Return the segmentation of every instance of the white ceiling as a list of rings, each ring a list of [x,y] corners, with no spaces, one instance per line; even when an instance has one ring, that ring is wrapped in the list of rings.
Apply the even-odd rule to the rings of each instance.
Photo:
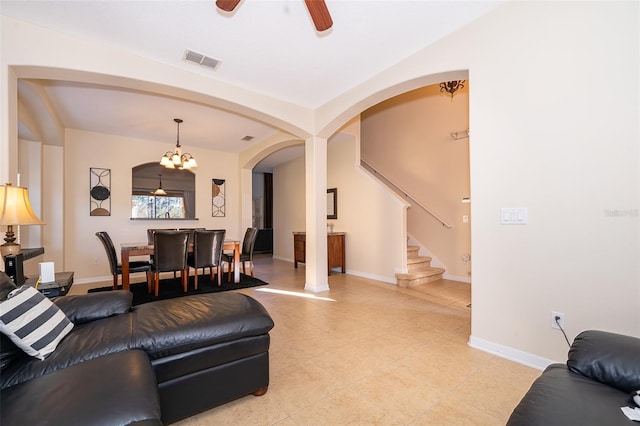
[[[58,31],[118,48],[176,67],[308,108],[315,108],[434,42],[492,9],[502,1],[360,0],[325,0],[335,25],[321,34],[315,31],[303,0],[243,0],[232,14],[224,12],[215,7],[215,0],[124,1],[68,0],[16,1],[0,0],[0,13]],[[153,140],[175,139],[175,117],[184,119],[180,132],[183,143],[236,153],[268,137],[278,130],[259,122],[188,101],[110,87],[98,87],[70,82],[36,81],[29,84],[42,84],[64,127]],[[221,64],[214,70],[182,60],[186,48],[220,60]],[[19,88],[20,101],[29,106],[29,87],[23,84]],[[256,137],[250,142],[240,141],[246,135]]]

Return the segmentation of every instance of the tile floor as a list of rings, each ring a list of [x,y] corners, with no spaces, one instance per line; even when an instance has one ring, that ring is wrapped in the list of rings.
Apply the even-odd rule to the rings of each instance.
[[[271,335],[269,392],[262,397],[248,396],[179,422],[178,426],[232,425],[503,425],[520,399],[540,372],[467,346],[470,332],[470,284],[442,280],[411,289],[401,289],[389,284],[334,272],[329,279],[330,291],[316,294],[304,292],[304,265],[295,270],[291,263],[275,260],[268,256],[259,256],[255,261],[255,275],[271,284],[267,287],[240,290],[260,301],[269,311],[275,322]],[[77,285],[72,290],[83,293],[90,285]],[[284,290],[297,295],[274,293],[270,290]]]

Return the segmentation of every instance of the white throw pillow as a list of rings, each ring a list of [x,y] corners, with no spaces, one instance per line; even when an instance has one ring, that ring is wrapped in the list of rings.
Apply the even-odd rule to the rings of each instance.
[[[33,287],[24,285],[10,293],[5,301],[0,302],[0,332],[6,335],[20,348],[27,354],[42,360],[48,355],[54,351],[58,344],[72,329],[74,325],[58,307]]]

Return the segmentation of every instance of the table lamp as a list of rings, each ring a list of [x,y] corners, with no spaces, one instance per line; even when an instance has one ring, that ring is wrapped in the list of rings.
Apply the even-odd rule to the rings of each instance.
[[[15,255],[20,253],[20,245],[15,242],[15,235],[13,230],[13,226],[22,225],[42,225],[44,224],[33,211],[30,204],[27,188],[12,185],[10,182],[5,185],[0,185],[0,225],[8,226],[4,240],[7,241],[0,246],[0,254],[4,257],[8,255]]]

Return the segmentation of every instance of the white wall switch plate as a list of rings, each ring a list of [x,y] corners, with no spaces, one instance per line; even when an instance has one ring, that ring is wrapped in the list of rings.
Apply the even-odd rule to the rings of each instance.
[[[500,224],[507,224],[511,225],[516,224],[528,224],[528,212],[526,207],[520,207],[516,208],[501,208],[500,217]]]

